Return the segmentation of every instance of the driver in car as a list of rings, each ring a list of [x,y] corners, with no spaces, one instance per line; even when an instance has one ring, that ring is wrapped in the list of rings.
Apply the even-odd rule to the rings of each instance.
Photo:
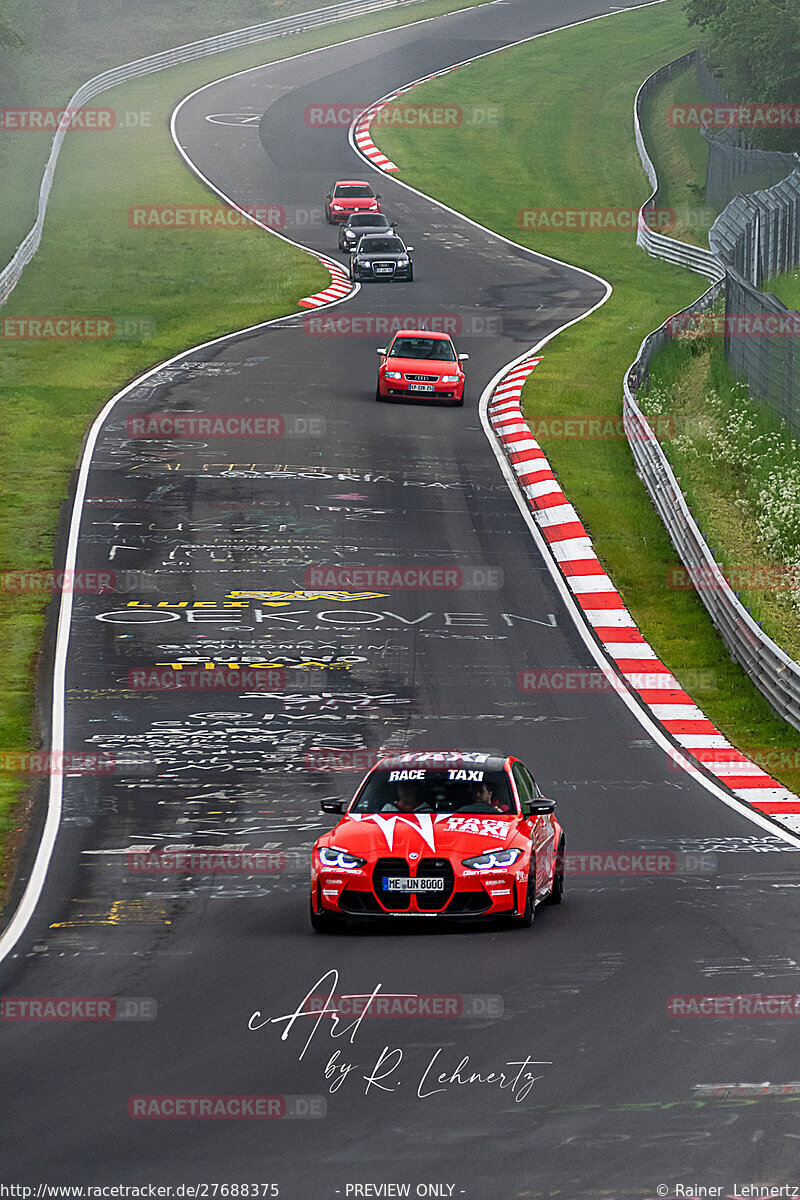
[[[508,814],[513,813],[513,808],[509,799],[502,799],[496,795],[493,786],[485,781],[472,784],[472,799],[474,803],[482,803],[492,807],[501,813]]]
[[[398,811],[402,813],[415,813],[421,804],[418,786],[411,782],[402,782],[395,785],[396,789],[396,796],[395,801],[384,806],[384,811]]]

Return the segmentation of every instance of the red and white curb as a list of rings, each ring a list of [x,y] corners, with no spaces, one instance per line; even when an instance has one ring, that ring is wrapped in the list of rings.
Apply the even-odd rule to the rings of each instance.
[[[495,386],[488,404],[488,419],[519,482],[533,516],[583,616],[628,685],[672,739],[699,764],[740,799],[795,832],[800,832],[800,799],[733,746],[694,703],[642,635],[594,551],[592,542],[577,513],[563,492],[548,461],[523,416],[520,397],[524,382],[542,358],[529,357],[516,364]]]
[[[461,64],[456,65],[431,74],[415,81],[382,98],[358,116],[354,124],[353,131],[353,139],[359,151],[377,168],[388,173],[396,171],[400,168],[388,158],[374,143],[370,134],[370,125],[379,113],[390,103],[419,84],[447,74]]]
[[[315,308],[323,306],[334,300],[340,300],[354,290],[354,285],[347,273],[340,265],[326,258],[317,256],[321,262],[331,274],[332,282],[325,290],[310,296],[298,300],[298,306],[308,308]]]
[[[360,115],[356,122],[353,133],[355,142],[358,148],[370,161],[374,166],[386,172],[393,172],[400,169],[381,152],[371,139],[369,128],[371,122],[388,101],[395,97],[389,97],[388,99],[373,106]]]

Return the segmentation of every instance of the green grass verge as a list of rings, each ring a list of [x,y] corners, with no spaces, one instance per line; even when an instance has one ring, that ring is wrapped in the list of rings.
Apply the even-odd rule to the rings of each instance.
[[[666,81],[643,98],[641,109],[642,128],[646,130],[646,144],[659,181],[658,206],[675,211],[675,227],[663,231],[678,239],[708,248],[708,231],[719,211],[705,204],[705,184],[708,153],[707,144],[696,129],[675,127],[668,123],[668,111],[671,105],[685,106],[700,105],[704,100],[694,67],[690,67]]]
[[[695,39],[677,1],[594,21],[491,56],[415,90],[418,103],[498,103],[504,108],[503,132],[489,145],[478,130],[385,131],[380,134],[380,147],[400,168],[400,177],[487,226],[527,246],[599,273],[616,289],[601,309],[551,342],[522,394],[527,417],[620,415],[622,380],[644,335],[697,297],[703,286],[701,278],[644,255],[628,232],[532,232],[519,227],[517,212],[531,205],[564,206],[639,205],[649,192],[632,137],[632,105],[639,83],[660,65],[691,49]],[[635,471],[627,441],[568,441],[540,438],[566,492],[579,511],[598,552],[642,630],[674,673],[692,678],[691,695],[735,744],[758,754],[764,746],[793,747],[799,734],[777,717],[726,652],[696,594],[667,586],[678,559]],[[782,771],[780,777],[789,787],[800,788],[800,771]]]
[[[800,268],[792,272],[770,279],[764,286],[764,290],[771,292],[775,295],[791,310],[800,312]]]
[[[129,228],[126,212],[132,203],[206,204],[215,201],[181,162],[169,134],[169,116],[178,100],[198,86],[226,74],[362,34],[465,7],[464,0],[433,0],[287,39],[283,38],[166,71],[108,91],[97,101],[123,111],[150,113],[149,127],[67,137],[58,165],[41,247],[3,309],[2,316],[59,315],[145,319],[147,335],[136,340],[50,342],[4,341],[0,380],[3,420],[0,430],[0,570],[49,568],[53,560],[53,542],[58,516],[86,429],[107,398],[128,380],[180,350],[218,335],[296,310],[297,299],[328,284],[330,276],[314,258],[257,229],[214,231],[148,231]],[[20,753],[35,747],[33,724],[33,673],[43,628],[47,597],[0,590],[0,741],[5,751]],[[26,780],[0,770],[0,848],[18,828],[19,799]],[[10,865],[0,857],[0,898]]]
[[[800,613],[787,592],[763,590],[759,580],[785,582],[791,577],[780,571],[800,557],[800,525],[791,485],[776,478],[795,473],[799,447],[784,423],[772,412],[747,396],[747,388],[729,369],[721,338],[675,339],[654,356],[650,368],[649,392],[640,403],[647,414],[667,414],[673,418],[678,435],[663,446],[697,521],[734,587],[766,632],[794,659],[800,661]],[[775,520],[775,501],[787,511],[783,520]],[[774,528],[772,544],[765,531]],[[783,555],[777,552],[779,534]]]

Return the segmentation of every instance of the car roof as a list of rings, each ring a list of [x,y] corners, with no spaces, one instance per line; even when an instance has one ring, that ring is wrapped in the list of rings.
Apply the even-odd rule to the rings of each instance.
[[[482,751],[434,750],[419,750],[385,757],[376,764],[373,770],[392,770],[424,765],[429,766],[433,769],[441,765],[441,769],[446,769],[450,765],[477,768],[495,772],[503,770],[508,758],[494,754],[484,756]],[[474,756],[480,756],[480,761],[474,761]]]
[[[452,341],[449,334],[436,331],[421,329],[405,328],[398,331],[394,338],[406,336],[413,337],[422,337],[440,340]]]

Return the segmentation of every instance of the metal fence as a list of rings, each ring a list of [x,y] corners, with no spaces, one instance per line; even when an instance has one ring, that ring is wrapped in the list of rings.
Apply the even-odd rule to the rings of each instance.
[[[709,236],[710,245],[727,268],[725,350],[731,368],[746,379],[750,393],[768,405],[800,437],[800,320],[776,297],[759,289],[766,280],[800,265],[800,169],[772,188],[733,200],[712,226]]]
[[[755,148],[739,128],[725,128],[713,133],[708,126],[700,126],[700,132],[707,144],[708,154],[706,177],[706,203],[718,209],[723,209],[735,196],[771,187],[800,166],[798,155],[779,151],[768,151]],[[733,104],[725,92],[709,64],[702,50],[697,50],[695,59],[698,82],[703,93],[712,105],[726,108]]]
[[[419,2],[419,0],[347,0],[345,2],[244,28],[184,45],[143,58],[103,72],[84,83],[69,100],[65,108],[72,112],[109,88],[169,67],[194,61],[206,56],[283,36],[300,33],[349,18]],[[67,125],[56,132],[40,186],[37,214],[34,224],[8,264],[0,273],[0,305],[4,304],[40,245],[51,187]]]
[[[717,134],[701,127],[700,131],[708,145],[708,159],[706,181],[706,202],[716,208],[722,208],[737,195],[771,187],[794,170],[800,161],[796,155],[778,151],[765,151],[752,147],[742,135],[740,131],[724,130]]]
[[[776,275],[790,271],[800,263],[800,168],[772,187],[746,196],[735,197],[712,225],[709,235],[710,245],[726,266],[758,287]]]
[[[690,511],[665,454],[637,402],[636,390],[646,382],[651,356],[667,342],[681,325],[679,314],[645,338],[623,384],[623,422],[637,470],[698,593],[732,658],[739,663],[778,715],[800,731],[800,667],[759,626],[726,580]],[[800,173],[764,194],[750,207],[751,196],[731,203],[712,228],[711,257],[718,272],[717,281],[684,313],[693,313],[706,308],[726,295],[726,317],[733,315],[738,304],[742,311],[784,317],[788,312],[778,300],[758,291],[730,264],[734,259],[762,274],[779,271],[800,260],[800,209],[793,197],[800,194]],[[800,364],[797,359],[798,338],[754,337],[726,338],[742,361],[738,368],[757,386],[772,390],[776,411],[794,413]],[[647,79],[637,94],[634,111],[637,148],[654,191],[649,204],[657,197],[658,179],[643,142],[639,122],[640,97],[654,84],[685,68],[692,56],[684,56]],[[660,243],[650,238],[649,242],[636,238],[652,254],[662,256]]]

